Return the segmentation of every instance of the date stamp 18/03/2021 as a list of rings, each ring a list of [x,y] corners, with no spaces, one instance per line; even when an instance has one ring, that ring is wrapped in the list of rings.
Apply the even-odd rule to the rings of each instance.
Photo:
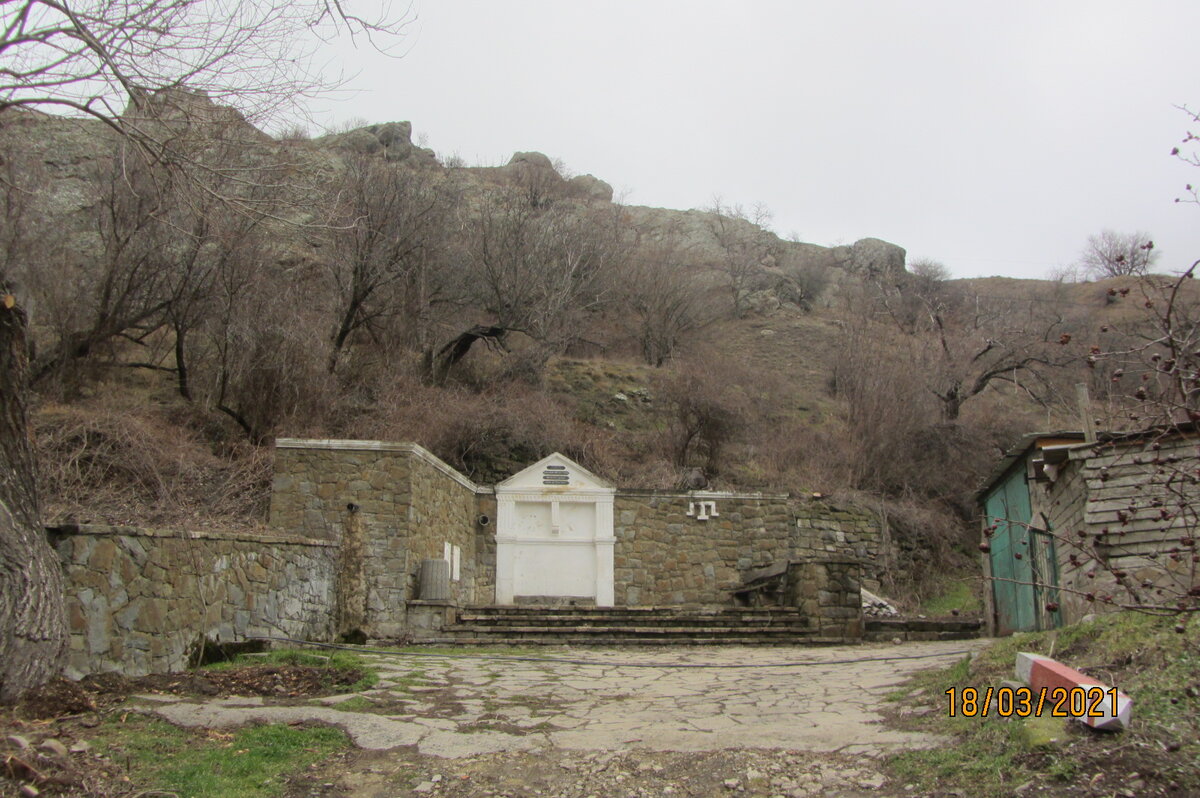
[[[1051,717],[1099,718],[1110,717],[1118,713],[1118,689],[1095,686],[1041,688],[1017,687],[1005,687],[980,689],[972,687],[952,688],[946,691],[948,717],[1016,717],[1023,718],[1047,714]]]

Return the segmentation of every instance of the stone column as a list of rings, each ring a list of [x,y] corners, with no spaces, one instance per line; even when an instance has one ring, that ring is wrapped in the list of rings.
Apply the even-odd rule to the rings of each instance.
[[[610,495],[606,501],[602,499],[595,504],[596,521],[595,556],[596,565],[595,584],[595,603],[597,607],[612,607],[615,603],[614,578],[614,554],[615,538],[613,528],[613,501]]]
[[[497,544],[496,549],[495,598],[496,605],[510,605],[514,604],[515,578],[515,569],[514,546],[505,544],[501,535],[514,526],[515,502],[510,498],[498,497],[495,530]]]
[[[788,570],[789,598],[792,605],[801,609],[821,636],[849,640],[860,640],[863,635],[861,600],[861,562],[853,558],[812,558],[791,563]]]

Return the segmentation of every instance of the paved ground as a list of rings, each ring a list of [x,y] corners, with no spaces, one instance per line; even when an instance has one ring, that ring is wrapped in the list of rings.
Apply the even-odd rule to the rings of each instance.
[[[539,662],[500,657],[376,656],[382,679],[378,687],[360,694],[318,699],[308,706],[264,706],[261,699],[227,699],[198,704],[175,699],[157,711],[180,725],[218,727],[253,721],[323,720],[346,728],[359,747],[376,750],[416,744],[420,753],[448,758],[547,747],[607,751],[640,748],[664,751],[702,751],[734,747],[877,753],[898,747],[920,747],[935,742],[918,735],[888,730],[878,725],[877,703],[887,691],[917,669],[947,665],[977,643],[948,642],[882,646],[815,648],[676,648],[664,650],[573,649],[571,653],[531,654]]]
[[[869,757],[893,750],[937,745],[937,738],[884,728],[878,711],[882,696],[916,670],[947,665],[984,643],[956,642],[817,648],[552,649],[530,661],[487,655],[468,657],[377,655],[382,682],[363,694],[328,697],[300,705],[271,705],[259,699],[212,700],[204,703],[158,698],[153,710],[179,725],[218,727],[254,721],[324,721],[345,728],[360,748],[381,753],[367,756],[337,781],[317,785],[363,796],[407,794],[396,787],[447,794],[478,795],[523,794],[505,792],[504,777],[529,766],[521,784],[542,779],[547,787],[539,794],[588,795],[585,773],[629,772],[621,795],[670,795],[674,790],[639,792],[638,784],[669,770],[687,771],[686,762],[716,761],[710,756],[683,760],[675,753],[716,755],[741,750],[748,755],[730,765],[732,776],[715,782],[720,790],[745,790],[760,778],[765,795],[835,794],[819,765],[829,763],[841,789],[879,788],[883,779],[869,767]],[[612,794],[613,780],[600,780],[596,795]],[[680,781],[681,794],[708,795],[704,787],[687,790]],[[780,773],[779,763],[803,764]],[[866,769],[853,769],[848,762],[868,762]],[[563,778],[549,779],[547,767]],[[816,772],[816,782],[801,777]]]

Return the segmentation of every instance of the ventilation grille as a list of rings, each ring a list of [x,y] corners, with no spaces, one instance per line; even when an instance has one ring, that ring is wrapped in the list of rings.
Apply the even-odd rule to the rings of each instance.
[[[569,472],[565,466],[557,465],[550,465],[543,471],[543,484],[549,486],[566,486],[570,484]]]

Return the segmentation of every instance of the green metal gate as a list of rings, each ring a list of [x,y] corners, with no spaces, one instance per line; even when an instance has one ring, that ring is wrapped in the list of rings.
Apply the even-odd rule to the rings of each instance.
[[[1061,626],[1061,612],[1057,609],[1058,595],[1058,575],[1054,540],[1044,523],[1035,522],[1031,507],[1029,489],[1022,464],[1012,470],[1002,482],[996,485],[985,501],[986,524],[995,526],[990,539],[991,584],[997,635],[1006,635],[1018,631],[1032,631]]]

